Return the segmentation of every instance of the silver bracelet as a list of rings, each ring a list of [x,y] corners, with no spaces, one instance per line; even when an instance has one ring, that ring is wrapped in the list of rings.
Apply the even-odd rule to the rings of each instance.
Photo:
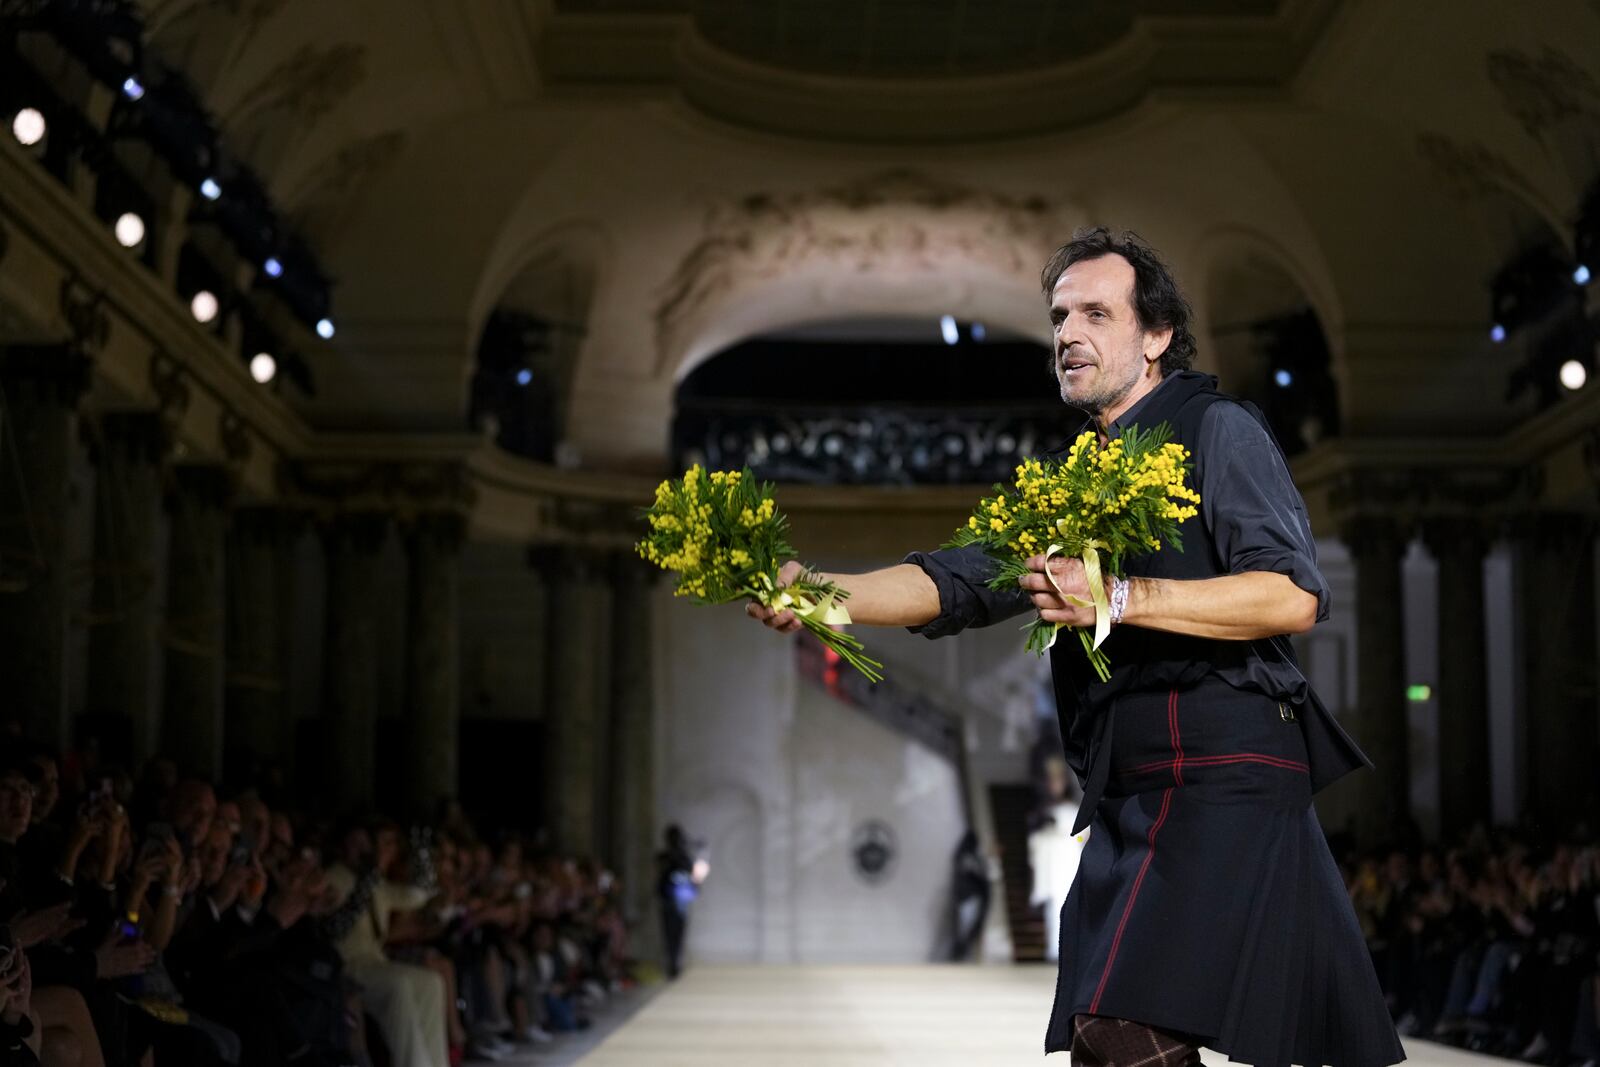
[[[1109,617],[1111,625],[1116,625],[1121,623],[1127,605],[1130,584],[1128,580],[1113,576],[1111,593],[1109,600]]]

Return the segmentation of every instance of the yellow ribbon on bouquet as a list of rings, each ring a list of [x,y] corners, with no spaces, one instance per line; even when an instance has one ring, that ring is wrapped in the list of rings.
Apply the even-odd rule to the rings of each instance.
[[[1097,650],[1110,634],[1110,608],[1097,550],[1109,547],[1102,541],[1090,540],[1079,557],[1084,565],[1091,601],[1086,601],[1074,595],[1066,594],[1057,583],[1049,567],[1049,560],[1055,553],[1064,551],[1064,545],[1052,543],[1045,554],[1045,574],[1051,585],[1062,598],[1075,606],[1096,608],[1096,614],[1092,650]],[[1046,648],[1052,648],[1060,629],[1068,624],[1057,622]],[[1057,531],[1066,537],[1066,519],[1057,520]]]
[[[764,573],[758,576],[765,590],[757,599],[765,606],[778,610],[791,610],[798,618],[809,619],[825,625],[850,624],[852,620],[848,611],[835,595],[815,600],[800,594],[790,592],[788,587],[781,589],[777,588],[771,576]]]

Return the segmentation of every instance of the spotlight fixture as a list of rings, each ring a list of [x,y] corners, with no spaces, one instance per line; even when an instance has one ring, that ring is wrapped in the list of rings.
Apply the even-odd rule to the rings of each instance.
[[[940,328],[944,342],[948,345],[956,345],[959,340],[959,330],[957,322],[953,315],[946,314],[940,317]]]
[[[145,239],[146,227],[143,219],[137,214],[133,212],[126,212],[119,216],[114,225],[114,234],[119,244],[126,248],[135,248]]]
[[[1274,381],[1277,386],[1281,388],[1287,388],[1292,384],[1293,378],[1291,372],[1286,369],[1277,369],[1274,374]]]
[[[277,374],[277,361],[271,353],[262,352],[255,355],[250,361],[249,370],[252,377],[258,384],[266,384],[271,382]]]
[[[215,294],[208,290],[202,289],[193,296],[190,305],[191,312],[195,320],[203,324],[208,324],[215,320],[220,310],[220,303]]]
[[[1491,341],[1498,344],[1504,342],[1507,336],[1507,332],[1505,327],[1497,322],[1491,326],[1490,333]]]
[[[974,322],[970,326],[969,330],[971,338],[974,342],[984,342],[986,335],[986,328],[982,322]]]
[[[1587,370],[1581,361],[1574,359],[1565,361],[1561,366],[1559,372],[1559,380],[1566,389],[1573,391],[1583,388],[1587,379]]]
[[[145,96],[145,88],[136,76],[129,75],[123,82],[121,87],[123,95],[128,99],[137,102]]]
[[[331,339],[335,334],[335,329],[334,324],[331,319],[325,317],[319,320],[316,324],[315,328],[318,335],[324,339]]]
[[[520,386],[526,386],[530,384],[533,378],[533,372],[528,368],[520,368],[515,375],[515,382]]]
[[[1572,277],[1574,283],[1581,286],[1586,285],[1590,282],[1592,275],[1589,267],[1585,264],[1580,263],[1575,268],[1573,272]]]
[[[263,264],[263,271],[270,277],[275,279],[281,277],[284,272],[281,261],[275,257],[268,257]]]
[[[206,177],[200,184],[200,191],[203,197],[211,201],[215,201],[221,197],[222,193],[221,187],[216,180],[210,177]]]
[[[47,131],[47,124],[43,113],[33,107],[26,107],[19,110],[13,119],[12,130],[16,139],[20,144],[30,147],[39,144],[43,139]]]

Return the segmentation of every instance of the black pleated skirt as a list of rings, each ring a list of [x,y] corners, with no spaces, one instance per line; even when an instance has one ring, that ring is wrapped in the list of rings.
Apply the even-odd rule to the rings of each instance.
[[[1189,690],[1122,696],[1113,708],[1111,775],[1062,916],[1059,981],[1044,1051],[1070,1050],[1074,1016],[1081,1013],[1128,1019],[1184,1035],[1237,1061],[1264,1067],[1384,1067],[1405,1059],[1352,908],[1314,812],[1303,736],[1293,707],[1213,680]]]

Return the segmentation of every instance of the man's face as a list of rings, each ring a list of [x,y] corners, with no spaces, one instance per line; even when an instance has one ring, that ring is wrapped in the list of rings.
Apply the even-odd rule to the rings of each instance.
[[[209,833],[217,810],[215,795],[211,787],[199,782],[185,782],[178,786],[174,796],[172,822],[182,837],[194,844],[204,840]]]
[[[56,761],[52,758],[43,755],[34,757],[33,762],[38,771],[39,783],[33,806],[33,822],[37,824],[47,819],[52,812],[59,798],[59,771]]]
[[[1126,259],[1115,254],[1075,263],[1062,273],[1052,293],[1050,312],[1053,331],[1054,368],[1063,401],[1096,417],[1116,407],[1129,396],[1151,365],[1144,355],[1159,356],[1171,331],[1145,332],[1140,326],[1132,301],[1136,274]]]
[[[0,776],[0,839],[14,843],[26,832],[29,826],[35,794],[34,786],[19,772],[8,772]]]

